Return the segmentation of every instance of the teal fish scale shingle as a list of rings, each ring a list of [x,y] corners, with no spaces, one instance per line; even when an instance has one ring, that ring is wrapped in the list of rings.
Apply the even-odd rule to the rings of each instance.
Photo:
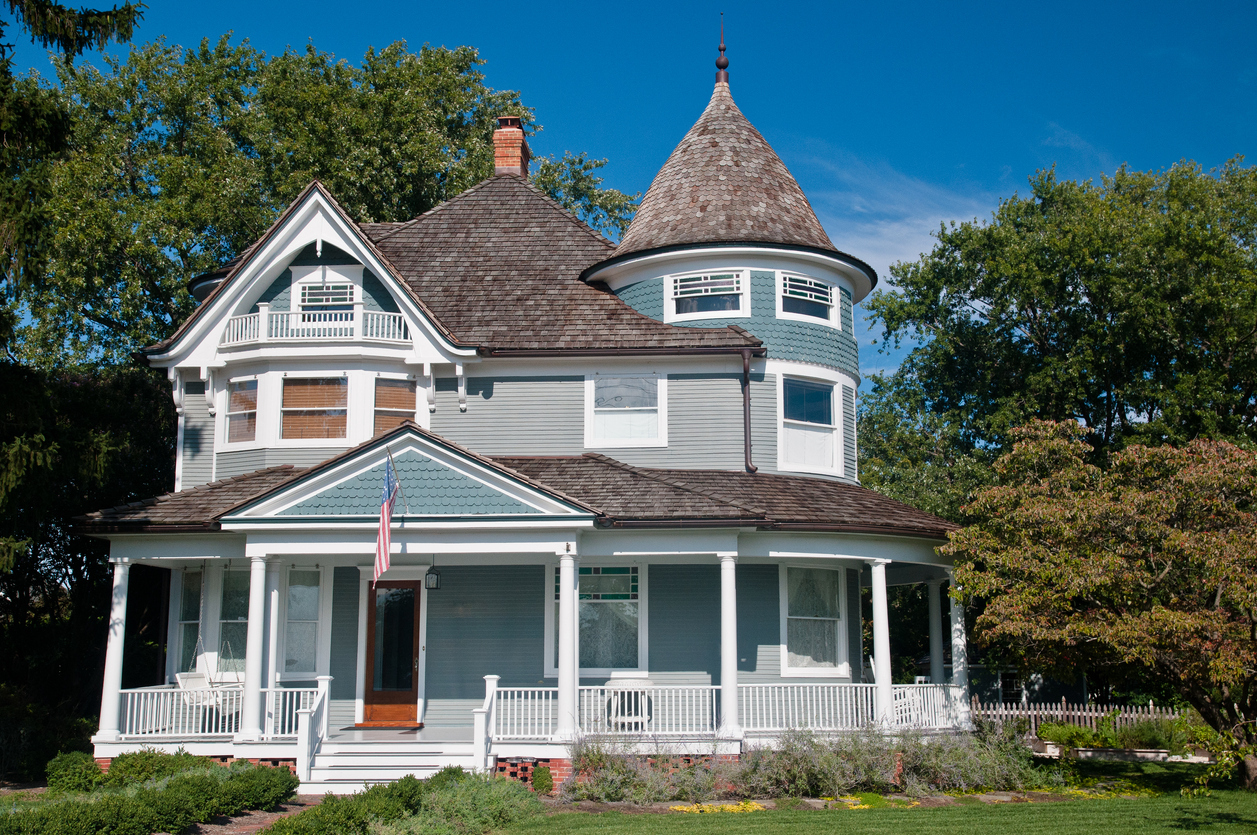
[[[394,513],[418,516],[433,515],[484,515],[536,513],[536,509],[415,452],[408,452],[394,457],[405,501],[399,496]],[[337,485],[288,509],[285,513],[293,515],[374,515],[379,513],[386,467],[382,463],[370,470]]]
[[[845,288],[839,288],[841,330],[800,321],[776,318],[776,277],[772,271],[751,271],[751,317],[733,319],[694,320],[677,324],[689,327],[726,327],[732,323],[740,324],[765,343],[769,357],[821,364],[837,368],[859,380],[858,347],[854,335],[852,297]],[[650,279],[619,289],[616,295],[639,312],[659,320],[663,320],[663,279]]]

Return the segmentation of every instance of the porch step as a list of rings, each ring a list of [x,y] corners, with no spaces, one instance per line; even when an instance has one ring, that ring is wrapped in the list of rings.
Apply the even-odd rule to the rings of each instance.
[[[417,745],[394,743],[388,745],[356,743],[342,743],[331,750],[332,743],[325,743],[322,750],[316,755],[308,783],[326,788],[349,788],[355,790],[365,784],[371,785],[392,782],[408,775],[423,779],[449,766],[459,766],[471,771],[477,764],[473,755],[473,745],[466,743]]]

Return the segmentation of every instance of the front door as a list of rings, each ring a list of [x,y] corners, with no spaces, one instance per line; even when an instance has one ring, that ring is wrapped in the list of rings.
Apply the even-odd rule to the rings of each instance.
[[[364,725],[417,725],[420,590],[422,581],[379,581],[370,588],[367,624],[367,647],[364,713]]]

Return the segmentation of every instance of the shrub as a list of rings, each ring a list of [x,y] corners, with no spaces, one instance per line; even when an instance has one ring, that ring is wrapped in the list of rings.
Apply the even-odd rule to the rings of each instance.
[[[54,793],[77,792],[90,792],[102,782],[103,772],[89,753],[78,751],[60,753],[47,764],[46,770],[49,790]]]
[[[536,769],[532,772],[532,786],[535,792],[540,795],[548,795],[552,793],[554,786],[552,773],[549,767],[543,766]]]
[[[914,732],[897,732],[894,738],[872,728],[858,733],[828,738],[801,729],[785,733],[776,748],[760,748],[747,751],[731,777],[735,793],[747,797],[837,796],[863,792],[887,793],[898,790],[918,795],[927,791],[1022,789],[1064,782],[1058,772],[1039,770],[1014,729],[988,730],[978,734],[926,737]]]
[[[644,803],[679,800],[695,803],[715,798],[726,781],[722,776],[725,768],[713,762],[684,762],[664,751],[647,758],[637,754],[633,748],[614,740],[582,739],[572,746],[573,769],[580,779],[567,781],[561,788],[561,797],[568,802],[583,800]]]
[[[532,816],[542,810],[539,801],[524,785],[499,778],[487,778],[466,773],[460,768],[447,768],[425,781],[408,776],[392,784],[371,787],[362,793],[346,797],[327,796],[321,805],[276,822],[265,832],[269,835],[415,835],[465,835],[499,829]]]
[[[229,769],[217,767],[198,772],[187,772],[156,782],[33,806],[27,809],[0,816],[0,835],[150,835],[155,832],[179,832],[193,824],[207,821],[219,815],[234,815],[245,809],[269,809],[293,794],[299,782],[288,770],[244,765]]]
[[[207,758],[192,755],[181,749],[172,754],[146,748],[139,751],[120,755],[112,760],[109,770],[103,781],[106,786],[118,788],[173,776],[186,771],[208,769],[213,763]]]

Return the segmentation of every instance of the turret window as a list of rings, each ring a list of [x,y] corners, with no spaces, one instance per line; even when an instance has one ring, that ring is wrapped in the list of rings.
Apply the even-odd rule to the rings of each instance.
[[[780,274],[780,291],[778,295],[778,318],[827,323],[837,328],[838,322],[834,301],[835,289],[832,285],[807,277],[784,273]]]
[[[785,378],[782,383],[782,417],[781,462],[783,469],[831,472],[838,471],[838,427],[835,418],[835,385],[807,380]]]
[[[741,271],[720,272],[675,276],[666,279],[665,322],[697,319],[740,317],[749,315],[749,304],[746,291],[747,283]]]

